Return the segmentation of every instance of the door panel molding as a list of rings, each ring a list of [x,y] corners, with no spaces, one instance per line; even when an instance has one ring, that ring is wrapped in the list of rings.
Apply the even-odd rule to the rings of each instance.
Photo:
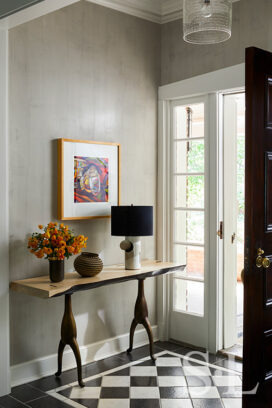
[[[265,128],[268,129],[272,129],[272,76],[268,75],[266,77],[266,88],[265,107],[265,114],[266,112],[265,119]]]
[[[264,211],[265,215],[265,231],[268,232],[272,232],[272,152],[266,151],[265,154],[265,207]],[[271,83],[271,93],[272,91],[272,81]],[[272,126],[272,121],[271,124]]]

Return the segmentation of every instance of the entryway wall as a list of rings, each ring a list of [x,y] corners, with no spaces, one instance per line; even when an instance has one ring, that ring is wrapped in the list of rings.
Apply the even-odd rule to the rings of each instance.
[[[56,220],[57,204],[57,160],[56,139],[61,137],[74,139],[116,142],[121,143],[121,204],[152,205],[156,208],[157,150],[157,91],[160,80],[160,25],[88,2],[82,1],[11,29],[9,33],[9,111],[10,240],[10,280],[48,274],[47,261],[35,259],[26,249],[26,238],[38,225]],[[25,382],[34,377],[45,375],[55,368],[63,307],[63,299],[40,300],[16,293],[10,293],[10,302],[12,384]],[[83,361],[92,358],[101,358],[117,351],[119,347],[125,347],[135,303],[135,283],[131,282],[98,289],[73,296],[74,311],[77,322],[79,344],[84,347]],[[87,251],[101,253],[105,265],[123,262],[123,254],[119,246],[120,238],[110,236],[110,219],[66,223],[77,232],[89,237]],[[150,317],[156,337],[156,280],[147,280],[146,285],[146,296],[148,300]],[[154,231],[154,237],[143,238],[142,258],[155,258],[156,236]],[[139,332],[138,343],[149,341],[143,333]],[[73,268],[72,259],[66,265],[66,272]],[[64,361],[73,361],[66,354]]]

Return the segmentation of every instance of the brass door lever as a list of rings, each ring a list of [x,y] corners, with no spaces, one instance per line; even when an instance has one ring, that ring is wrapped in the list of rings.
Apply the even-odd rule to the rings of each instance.
[[[265,257],[263,259],[262,254],[263,256],[264,252],[260,247],[257,251],[256,265],[259,269],[260,268],[262,267],[266,269],[269,268],[270,264],[270,260],[269,259]]]

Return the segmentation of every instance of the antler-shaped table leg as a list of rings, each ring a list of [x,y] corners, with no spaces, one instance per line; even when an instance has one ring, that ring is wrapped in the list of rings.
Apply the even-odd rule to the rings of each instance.
[[[147,332],[149,338],[150,350],[150,356],[153,361],[157,360],[156,359],[153,352],[153,336],[151,327],[150,323],[148,319],[148,309],[147,304],[144,293],[144,279],[140,279],[142,280],[138,280],[138,296],[136,301],[135,308],[134,318],[131,325],[130,332],[130,346],[127,352],[130,353],[133,348],[133,341],[135,329],[138,324],[143,324]]]
[[[58,355],[58,370],[55,375],[60,376],[62,372],[62,362],[63,352],[66,345],[69,345],[72,349],[76,358],[78,374],[78,382],[80,387],[84,387],[85,385],[82,379],[82,369],[81,358],[78,344],[76,339],[77,337],[77,330],[75,321],[72,310],[71,295],[67,294],[65,297],[65,309],[61,327],[61,339],[59,344]]]

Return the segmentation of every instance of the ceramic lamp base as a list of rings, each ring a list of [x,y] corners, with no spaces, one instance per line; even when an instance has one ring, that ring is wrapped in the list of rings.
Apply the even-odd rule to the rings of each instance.
[[[125,269],[130,270],[136,270],[141,269],[141,242],[140,237],[130,236],[126,236],[124,241],[121,242],[120,246],[125,252]]]

